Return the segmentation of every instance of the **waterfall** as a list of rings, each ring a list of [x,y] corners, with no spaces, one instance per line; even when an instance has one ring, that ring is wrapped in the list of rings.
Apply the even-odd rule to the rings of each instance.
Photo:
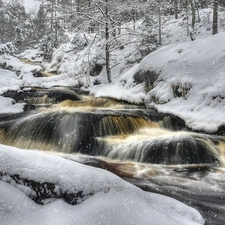
[[[99,138],[99,149],[104,149],[102,155],[103,155],[112,159],[117,159],[125,161],[127,160],[139,162],[146,162],[156,164],[174,165],[179,164],[191,164],[214,163],[218,162],[220,151],[219,146],[215,145],[209,138],[196,135],[186,132],[174,132],[166,130],[159,128],[148,128],[139,130],[135,134],[127,135],[125,138],[120,136],[114,137]]]

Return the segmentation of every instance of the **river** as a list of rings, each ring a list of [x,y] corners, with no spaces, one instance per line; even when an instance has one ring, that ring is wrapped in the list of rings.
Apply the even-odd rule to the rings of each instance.
[[[184,121],[174,116],[166,114],[161,114],[151,109],[147,109],[142,105],[135,105],[120,101],[102,98],[95,99],[78,89],[57,87],[50,89],[32,88],[21,93],[9,92],[4,96],[14,98],[16,102],[26,102],[25,112],[16,114],[0,114],[0,143],[25,149],[41,150],[88,165],[105,169],[114,173],[129,182],[145,190],[170,196],[197,209],[206,220],[206,224],[221,225],[225,224],[225,140],[223,136],[192,131],[186,127]]]

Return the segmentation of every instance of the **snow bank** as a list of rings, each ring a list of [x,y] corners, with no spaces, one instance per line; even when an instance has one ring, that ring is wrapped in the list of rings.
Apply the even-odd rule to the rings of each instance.
[[[118,81],[114,84],[102,85],[94,86],[90,87],[90,94],[94,94],[96,98],[97,97],[107,97],[115,99],[123,100],[131,103],[138,104],[144,103],[145,96],[146,96],[144,84],[140,84],[138,85],[135,83],[132,75],[136,73],[140,68],[140,64],[134,66],[119,78],[119,83]]]
[[[92,91],[90,93],[95,95],[96,98],[101,97],[108,97],[110,98],[123,100],[131,103],[138,104],[144,103],[145,96],[144,87],[143,85],[139,85],[127,88],[127,87],[119,83],[117,83],[115,84],[105,85],[95,90],[93,88],[89,89]]]
[[[200,39],[193,42],[188,42],[177,45],[172,45],[164,47],[144,58],[139,66],[146,71],[154,71],[160,74],[158,81],[153,89],[149,92],[145,101],[147,106],[150,107],[154,106],[158,111],[163,112],[171,113],[180,117],[185,120],[186,124],[190,127],[197,130],[204,130],[210,132],[216,131],[218,127],[225,124],[225,114],[223,113],[225,105],[225,77],[225,33],[223,32],[205,39]]]
[[[24,104],[16,103],[15,102],[13,99],[9,98],[7,98],[0,96],[0,113],[16,113],[23,112]]]
[[[7,70],[0,69],[0,94],[2,94],[8,91],[9,90],[19,90],[20,88],[20,81],[15,73],[15,72]]]
[[[12,71],[18,71],[21,75],[25,74],[30,73],[41,70],[42,68],[41,66],[37,65],[25,64],[27,63],[22,62],[17,58],[10,55],[1,55],[0,58],[0,65],[3,64],[5,64],[5,68],[7,68],[11,70]]]
[[[48,77],[40,77],[34,78],[33,75],[29,74],[27,74],[23,76],[22,85],[25,87],[36,87],[49,88],[57,86],[69,86],[67,87],[75,86],[73,87],[79,86],[79,81],[76,79],[66,74],[57,75]]]
[[[197,211],[175,200],[165,196],[145,192],[124,181],[118,177],[106,171],[76,163],[72,161],[39,152],[35,152],[27,150],[22,150],[15,148],[0,145],[0,169],[1,173],[10,174],[17,174],[24,178],[30,179],[41,182],[52,182],[56,183],[64,189],[71,193],[75,190],[81,190],[94,194],[81,203],[75,206],[70,205],[61,200],[57,200],[45,205],[38,205],[28,198],[25,191],[19,185],[15,185],[15,182],[7,183],[0,181],[0,209],[1,225],[8,225],[18,224],[28,225],[33,224],[38,225],[43,224],[47,225],[54,224],[78,224],[94,225],[105,224],[115,225],[122,224],[147,224],[145,225],[165,224],[169,225],[182,224],[204,224],[204,221]]]
[[[15,73],[16,72],[0,69],[0,94],[2,94],[10,90],[19,90],[20,88],[20,81]],[[0,96],[0,113],[13,113],[22,112],[24,104],[15,104],[15,102],[13,99],[7,98]]]
[[[56,86],[75,86],[79,85],[78,81],[72,77],[64,74],[55,76],[47,77],[37,77],[37,78],[33,76],[33,72],[39,71],[43,68],[37,65],[33,65],[22,62],[18,59],[12,56],[8,55],[0,55],[0,65],[4,65],[5,70],[0,68],[0,95],[3,95],[5,93],[9,91],[23,91],[23,87],[37,87],[50,88]],[[5,98],[1,96],[0,97],[0,113],[17,113],[23,111],[24,104],[15,104],[14,100],[9,98]]]
[[[43,56],[41,56],[41,53],[39,49],[28,49],[23,52],[24,53],[19,54],[19,57],[23,59],[26,59],[32,62],[42,62],[43,60]]]

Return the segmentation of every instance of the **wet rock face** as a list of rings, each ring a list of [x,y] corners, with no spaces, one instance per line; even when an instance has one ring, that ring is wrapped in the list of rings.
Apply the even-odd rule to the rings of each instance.
[[[68,99],[76,101],[77,100],[81,100],[81,98],[75,92],[61,89],[43,89],[39,90],[31,89],[32,90],[18,92],[16,91],[9,91],[2,96],[12,98],[17,102],[21,103],[23,102],[29,104],[37,104],[58,103],[60,102]]]
[[[92,193],[88,193],[84,194],[81,190],[73,190],[73,192],[68,193],[70,192],[63,191],[63,189],[60,185],[56,183],[42,182],[35,181],[21,176],[22,175],[15,174],[11,175],[4,173],[3,174],[0,170],[0,180],[11,184],[15,186],[22,191],[35,202],[38,204],[44,205],[57,199],[62,199],[69,204],[74,205],[80,204],[83,201],[92,195],[94,194]]]
[[[153,71],[138,71],[134,76],[134,78],[133,76],[135,82],[138,84],[145,82],[148,82],[152,84],[156,81],[159,76],[159,74],[157,74]]]
[[[153,88],[153,86],[154,82],[158,79],[159,75],[160,74],[158,74],[153,71],[139,71],[133,76],[135,83],[139,84],[141,83],[145,83],[145,91],[148,92]]]
[[[90,76],[93,76],[94,77],[99,75],[103,69],[103,66],[105,65],[96,64],[92,65],[92,67],[90,69]]]

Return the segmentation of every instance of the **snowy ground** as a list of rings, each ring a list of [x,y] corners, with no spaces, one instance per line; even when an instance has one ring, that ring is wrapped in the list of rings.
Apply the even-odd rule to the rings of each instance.
[[[80,224],[93,225],[108,224],[112,225],[125,224],[149,224],[164,224],[179,225],[184,224],[191,225],[204,223],[203,219],[197,211],[171,198],[155,194],[145,192],[126,182],[114,175],[104,170],[91,167],[58,157],[28,150],[21,150],[16,148],[0,145],[0,216],[2,225],[8,225],[19,224],[28,225],[33,224],[37,225],[44,224],[46,225],[51,224]],[[56,185],[55,189],[59,192],[75,193],[81,190],[86,196],[80,204],[72,206],[61,200],[52,200],[50,204],[38,205],[26,196],[34,194],[30,188],[25,186],[22,181],[19,184],[13,180],[13,175],[21,176],[21,178],[43,183],[48,182]]]

